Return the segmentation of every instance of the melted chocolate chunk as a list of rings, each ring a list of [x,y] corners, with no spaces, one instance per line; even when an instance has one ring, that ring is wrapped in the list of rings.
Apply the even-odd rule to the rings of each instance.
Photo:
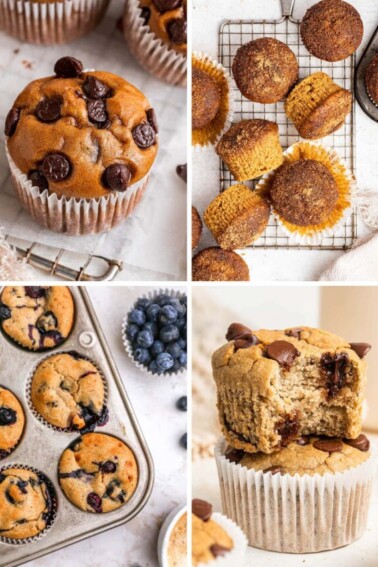
[[[150,18],[151,12],[151,11],[148,7],[145,7],[141,8],[141,16],[144,21],[144,24],[147,25]]]
[[[358,356],[362,359],[364,358],[371,349],[371,345],[368,343],[350,343],[350,348],[355,351]]]
[[[17,108],[12,108],[9,112],[6,118],[5,124],[5,128],[4,132],[6,136],[12,136],[16,130],[20,115],[20,110]]]
[[[100,99],[98,100],[88,100],[87,107],[88,117],[91,122],[95,124],[102,124],[106,122],[108,118],[106,110],[105,102]]]
[[[71,166],[69,161],[67,157],[61,154],[55,153],[56,154],[51,154],[45,157],[42,163],[41,169],[43,174],[46,178],[56,182],[62,181],[70,175],[71,171]]]
[[[329,398],[335,397],[339,391],[345,386],[346,378],[346,370],[350,359],[346,353],[338,353],[336,354],[326,353],[322,355],[320,363],[321,365],[321,371],[325,380],[328,391]]]
[[[124,164],[114,164],[108,167],[107,167],[103,175],[103,182],[106,187],[112,190],[117,191],[124,191],[128,188],[132,175],[128,167]]]
[[[92,75],[88,75],[85,80],[83,85],[83,89],[86,95],[91,99],[102,99],[107,97],[111,94],[110,88],[101,81]]]
[[[97,494],[93,492],[88,494],[87,499],[87,504],[97,513],[102,513],[102,501],[101,497]]]
[[[293,344],[287,341],[282,340],[278,340],[273,342],[267,346],[266,353],[267,357],[276,361],[282,367],[288,371],[294,362],[295,358],[299,356],[300,354]]]
[[[214,558],[221,557],[225,555],[230,552],[230,549],[224,547],[219,544],[212,544],[210,548],[210,550]]]
[[[298,413],[293,415],[288,415],[278,424],[276,429],[277,433],[281,436],[281,446],[284,447],[288,445],[290,441],[295,440],[298,436],[299,428],[299,424]]]
[[[9,307],[2,303],[0,303],[0,321],[3,321],[8,319],[12,317],[11,311]]]
[[[35,170],[31,170],[28,175],[28,179],[31,181],[33,186],[36,187],[42,191],[48,189],[48,182],[45,176],[39,171]]]
[[[246,335],[242,338],[236,339],[234,342],[235,352],[240,349],[245,349],[255,345],[258,344],[258,339],[252,334],[248,335]]]
[[[176,168],[176,172],[179,177],[186,183],[187,183],[187,164],[182,164],[184,165],[178,165]]]
[[[44,288],[40,286],[25,286],[25,294],[29,297],[33,299],[36,299],[41,298],[45,296],[46,292],[45,288]]]
[[[355,439],[344,439],[344,443],[345,443],[363,452],[365,452],[369,450],[370,446],[370,442],[366,436],[367,435],[361,434]]]
[[[203,500],[199,499],[193,499],[192,502],[192,513],[203,521],[206,522],[211,518],[212,512],[212,505],[209,503]]]
[[[295,338],[299,340],[301,339],[301,333],[303,330],[304,329],[297,328],[295,329],[290,329],[285,332],[285,333],[287,336]]]
[[[78,60],[72,57],[67,56],[62,58],[57,61],[54,67],[54,71],[58,78],[75,78],[80,76],[83,71],[83,64]]]
[[[153,3],[158,11],[161,13],[163,13],[167,11],[175,9],[181,5],[182,5],[182,0],[153,0]]]
[[[132,132],[133,138],[137,146],[141,149],[147,149],[156,143],[156,135],[154,130],[149,123],[142,123],[135,127]]]
[[[339,439],[334,438],[331,438],[327,439],[322,439],[316,440],[313,444],[313,446],[317,449],[321,451],[331,453],[329,454],[336,452],[341,452],[342,450],[343,445],[341,440]]]
[[[167,27],[167,31],[170,39],[174,44],[182,44],[187,42],[187,21],[182,18],[180,19],[175,19],[170,22]]]
[[[247,335],[251,335],[252,333],[251,329],[241,324],[237,323],[232,323],[228,328],[227,332],[225,337],[227,341],[231,341],[239,338],[243,338]]]
[[[61,101],[56,97],[52,97],[43,100],[39,103],[36,109],[36,115],[40,121],[48,123],[55,122],[60,118],[61,114]]]
[[[269,473],[269,472],[273,475],[281,473],[282,471],[281,467],[277,466],[272,466],[267,469],[263,470],[263,473]]]
[[[15,424],[17,420],[17,415],[15,411],[13,409],[2,406],[1,408],[0,406],[0,426],[9,426]]]
[[[156,115],[155,111],[152,107],[151,109],[147,110],[146,115],[149,123],[155,132],[156,133],[158,133],[159,130]]]
[[[252,442],[241,434],[236,432],[232,429],[231,425],[228,421],[225,414],[223,414],[223,421],[225,426],[228,431],[234,435],[243,443],[248,443]]]
[[[238,464],[244,456],[244,452],[242,450],[238,450],[231,447],[228,450],[225,454],[226,459],[227,459],[232,463]]]

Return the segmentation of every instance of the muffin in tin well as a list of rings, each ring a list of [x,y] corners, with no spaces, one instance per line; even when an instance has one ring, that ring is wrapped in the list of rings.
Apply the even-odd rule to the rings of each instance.
[[[16,448],[22,436],[25,425],[25,415],[22,407],[19,401],[11,391],[4,387],[0,386],[0,460],[4,458]]]

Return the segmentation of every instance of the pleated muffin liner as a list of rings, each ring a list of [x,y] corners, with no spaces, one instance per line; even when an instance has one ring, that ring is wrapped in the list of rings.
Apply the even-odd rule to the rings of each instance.
[[[57,492],[52,482],[47,475],[38,469],[30,466],[16,463],[12,463],[5,466],[0,466],[0,475],[3,470],[12,469],[21,469],[30,471],[37,475],[46,484],[51,500],[53,510],[50,517],[48,524],[43,530],[33,537],[18,539],[0,536],[0,543],[3,543],[13,545],[22,545],[30,543],[34,543],[42,539],[52,527],[55,522],[57,516],[58,510]]]
[[[128,317],[130,313],[135,307],[138,300],[144,298],[151,300],[161,294],[168,295],[172,298],[176,298],[180,299],[184,298],[186,294],[178,290],[159,289],[144,294],[137,299],[123,320],[122,325],[122,338],[123,344],[128,355],[137,368],[147,374],[155,378],[161,376],[172,376],[182,374],[186,368],[182,367],[177,371],[167,371],[160,374],[151,372],[148,367],[143,365],[135,360],[134,357],[132,347],[132,342],[127,338],[126,331],[128,324]]]
[[[200,151],[212,149],[217,143],[222,136],[230,127],[232,123],[234,111],[234,100],[231,77],[227,70],[219,63],[203,52],[195,51],[192,55],[192,68],[200,69],[205,72],[213,78],[221,90],[221,103],[220,108],[216,116],[210,124],[200,129],[194,129],[192,132],[192,146],[195,151]]]
[[[143,18],[140,6],[139,0],[127,0],[123,20],[124,36],[130,50],[133,55],[142,67],[147,71],[161,80],[177,86],[186,87],[187,81],[187,59],[186,55],[177,52],[155,35]]]
[[[357,191],[356,181],[352,173],[342,161],[335,150],[323,146],[318,142],[306,142],[293,143],[283,154],[285,163],[292,163],[301,159],[311,159],[321,162],[326,167],[333,177],[338,187],[339,196],[335,207],[326,221],[318,225],[302,226],[295,225],[287,221],[277,212],[272,203],[272,212],[283,231],[289,238],[291,242],[308,246],[320,244],[324,237],[341,236],[345,233],[344,223],[353,213],[353,207]],[[270,186],[274,178],[276,170],[264,175],[258,183],[255,190],[268,197]]]
[[[34,375],[37,369],[40,365],[51,357],[70,353],[70,351],[63,351],[51,353],[40,359],[28,376],[26,383],[25,394],[27,403],[30,411],[35,418],[46,427],[60,433],[73,433],[81,435],[88,432],[87,427],[81,428],[85,431],[82,434],[80,429],[62,428],[54,425],[46,420],[38,411],[34,406],[31,392]],[[108,384],[106,379],[100,366],[89,357],[79,352],[80,358],[87,360],[94,366],[99,374],[102,380],[104,388],[104,402],[103,407],[107,409],[108,401]],[[93,426],[95,430],[98,426],[96,422]],[[101,416],[97,419],[100,420]]]
[[[0,0],[0,21],[5,32],[16,38],[29,43],[49,45],[67,43],[90,32],[99,22],[103,17],[108,6],[110,0],[74,0],[59,2],[47,3],[19,0]]]
[[[0,463],[2,462],[1,461],[7,458],[17,449],[21,442],[24,435],[26,424],[26,419],[25,412],[20,400],[19,399],[14,393],[11,389],[5,386],[0,383],[0,388],[4,389],[10,392],[17,400],[21,406],[24,416],[24,426],[20,436],[16,443],[12,448],[8,449],[1,449],[0,447]],[[0,466],[1,468],[1,463]]]
[[[216,445],[215,454],[221,491],[222,505],[224,513],[239,525],[246,535],[251,546],[272,551],[291,553],[310,553],[334,549],[350,544],[361,536],[366,528],[373,481],[376,470],[377,452],[375,447],[370,448],[371,453],[366,462],[342,472],[298,476],[264,473],[230,462],[225,456],[227,444],[222,437]]]
[[[233,541],[233,548],[223,556],[219,556],[206,563],[199,563],[197,567],[217,566],[222,567],[233,567],[242,566],[244,563],[244,558],[248,543],[246,536],[236,523],[229,518],[219,513],[213,513],[210,518],[225,531]]]
[[[108,196],[91,199],[81,199],[58,197],[55,193],[51,193],[47,190],[42,191],[33,185],[26,175],[19,170],[11,157],[6,143],[6,154],[10,167],[13,183],[18,198],[23,206],[37,223],[50,230],[55,232],[73,235],[83,235],[94,234],[109,231],[125,220],[132,212],[140,201],[148,184],[149,173],[136,183],[127,188],[125,192],[113,192]]]

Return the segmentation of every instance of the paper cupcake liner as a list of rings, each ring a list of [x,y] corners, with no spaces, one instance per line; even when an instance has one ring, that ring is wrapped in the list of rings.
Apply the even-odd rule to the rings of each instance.
[[[33,467],[17,463],[13,463],[8,465],[0,467],[0,473],[5,470],[14,468],[18,468],[31,471],[40,477],[46,485],[51,499],[53,510],[47,526],[40,532],[36,536],[27,538],[20,539],[8,538],[0,535],[0,543],[15,545],[22,545],[39,541],[45,536],[52,527],[56,519],[58,506],[56,490],[51,480],[41,471]]]
[[[112,193],[108,196],[95,199],[81,199],[58,197],[55,193],[51,193],[47,190],[42,191],[33,185],[26,175],[18,169],[10,155],[6,143],[6,153],[9,163],[13,182],[16,193],[23,206],[35,221],[44,227],[55,232],[73,235],[86,235],[109,231],[122,222],[129,216],[140,201],[148,184],[149,174],[138,182],[132,185],[124,192]]]
[[[182,374],[186,368],[180,368],[180,370],[176,371],[171,370],[160,374],[152,373],[149,368],[141,364],[134,359],[132,348],[132,343],[127,337],[126,333],[126,329],[128,324],[128,317],[129,313],[133,310],[138,300],[142,298],[146,298],[151,300],[161,294],[166,294],[173,298],[183,298],[186,294],[178,290],[159,289],[151,292],[146,293],[140,296],[133,305],[126,316],[123,318],[121,333],[122,331],[122,338],[123,344],[128,355],[137,368],[147,374],[155,378],[160,376],[172,376]]]
[[[234,101],[231,77],[227,70],[219,63],[211,58],[206,53],[195,51],[192,56],[192,68],[203,70],[214,79],[221,89],[221,106],[216,116],[212,122],[204,128],[192,130],[192,146],[195,151],[199,151],[211,149],[218,141],[224,133],[231,126],[234,112]]]
[[[376,191],[360,191],[357,196],[357,204],[358,210],[364,222],[370,229],[374,230],[378,230],[378,195]]]
[[[175,51],[166,44],[153,33],[145,22],[141,15],[139,0],[127,0],[123,20],[124,36],[131,52],[142,67],[147,71],[161,80],[174,85],[185,87],[187,83],[187,56]]]
[[[367,461],[356,467],[343,472],[299,476],[264,473],[230,462],[224,455],[227,444],[222,437],[217,443],[215,454],[221,491],[222,504],[224,513],[238,524],[247,536],[251,546],[267,550],[291,553],[305,553],[329,550],[350,544],[361,536],[366,528],[373,481],[376,468],[376,449],[372,446],[371,455]]]
[[[5,32],[22,41],[37,44],[60,44],[69,42],[90,32],[99,22],[103,17],[108,6],[110,0],[66,0],[62,2],[44,3],[20,0],[0,0],[0,21]]]
[[[238,567],[243,565],[248,542],[245,535],[235,522],[219,513],[213,513],[210,519],[222,527],[232,540],[234,546],[231,551],[222,556],[217,557],[213,560],[206,563],[199,563],[197,567],[217,566],[222,567]]]
[[[9,388],[1,384],[0,383],[0,387],[6,390],[7,390],[13,394],[20,404],[24,413],[24,420],[25,420],[23,429],[20,437],[16,443],[12,448],[8,449],[1,449],[0,447],[0,462],[4,459],[8,458],[18,447],[20,444],[23,438],[25,430],[26,424],[26,417],[25,412],[20,400],[19,399]]]
[[[69,354],[70,351],[62,351],[58,352],[52,353],[39,360],[27,378],[25,395],[26,393],[26,400],[30,411],[35,418],[46,427],[60,433],[67,433],[84,434],[88,432],[87,426],[81,429],[62,428],[54,425],[47,421],[38,411],[34,406],[31,393],[33,378],[38,367],[45,361],[52,357],[61,354]],[[104,402],[103,407],[107,409],[108,401],[108,386],[107,381],[101,369],[98,364],[94,362],[91,358],[78,352],[80,357],[90,362],[97,370],[102,380],[104,387]],[[93,430],[101,426],[96,424],[101,421],[101,415],[97,422],[93,426]]]
[[[275,210],[272,203],[272,211],[278,223],[291,242],[309,246],[320,244],[324,237],[343,235],[345,230],[344,223],[353,213],[353,202],[356,196],[357,189],[355,179],[352,173],[343,163],[337,152],[316,142],[298,142],[284,152],[284,163],[292,163],[301,159],[313,159],[319,161],[326,166],[334,178],[338,188],[339,196],[336,206],[327,220],[323,224],[302,227],[289,223]],[[263,176],[256,186],[256,190],[265,195],[269,195],[269,190],[275,174],[274,170]]]

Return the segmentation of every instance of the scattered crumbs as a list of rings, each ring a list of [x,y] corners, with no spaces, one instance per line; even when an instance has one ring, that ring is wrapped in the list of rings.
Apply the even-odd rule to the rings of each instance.
[[[20,51],[20,49],[18,48],[16,49],[15,50],[14,48],[13,53],[17,55]]]
[[[32,69],[33,67],[33,63],[27,60],[22,60],[22,62],[21,62],[25,69]]]

